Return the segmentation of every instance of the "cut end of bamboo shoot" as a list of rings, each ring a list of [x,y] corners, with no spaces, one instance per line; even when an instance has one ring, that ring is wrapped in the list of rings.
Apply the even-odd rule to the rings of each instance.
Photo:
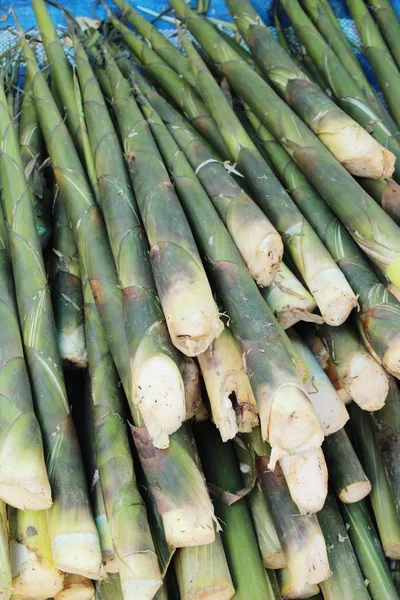
[[[218,587],[206,588],[194,594],[185,597],[184,600],[229,600],[235,596],[235,590],[232,585],[227,585],[223,587]]]
[[[271,404],[267,436],[263,433],[263,438],[267,439],[272,448],[271,468],[275,467],[276,460],[287,454],[310,452],[320,447],[324,438],[324,435],[313,407],[303,390],[294,385],[283,385],[276,393]],[[262,415],[260,415],[262,423]]]
[[[37,439],[31,438],[33,409],[21,413],[7,432],[7,436],[3,438],[0,450],[0,499],[10,506],[23,510],[31,509],[35,510],[48,509],[52,503],[52,497],[40,436],[38,423],[35,428]],[[21,431],[27,432],[22,445],[21,443]],[[40,446],[37,444],[40,439]]]
[[[329,111],[317,115],[314,121],[316,132],[320,138],[345,169],[355,176],[374,179],[391,177],[394,171],[396,158],[394,154],[388,150],[378,142],[362,127],[351,118],[343,113],[340,118],[336,113],[334,119],[329,119]]]
[[[371,490],[371,485],[369,481],[359,481],[344,488],[343,488],[339,495],[340,500],[346,504],[350,504],[358,502],[363,499],[370,494]]]
[[[312,545],[309,549],[307,566],[308,568],[308,572],[307,583],[312,585],[321,583],[330,577],[330,570],[325,540],[321,531],[315,535]]]
[[[400,344],[391,344],[383,356],[383,365],[387,371],[397,378],[400,378]]]
[[[177,548],[182,547],[200,546],[212,543],[215,539],[215,534],[213,516],[207,513],[199,515],[192,511],[185,511],[182,509],[175,509],[163,514],[162,517],[166,538],[169,544]]]
[[[90,579],[97,580],[101,578],[102,562],[98,536],[94,533],[88,532],[82,533],[73,533],[61,535],[56,537],[51,540],[52,551],[55,565],[63,572],[72,574],[81,575]]]
[[[278,575],[279,585],[282,598],[289,600],[304,600],[312,597],[319,593],[319,589],[318,585],[306,583],[302,589],[296,589],[293,585],[291,580],[290,575],[287,569],[283,569]]]
[[[208,600],[206,599],[228,600],[234,596],[235,592],[220,536],[217,534],[214,543],[210,545],[179,549],[175,554],[174,561],[175,571],[180,593],[181,600]]]
[[[95,591],[91,580],[81,576],[75,575],[66,575],[64,581],[64,587],[54,598],[54,600],[93,600]]]
[[[56,596],[63,588],[64,578],[62,573],[52,565],[45,561],[41,560],[33,550],[24,545],[12,540],[10,544],[10,556],[12,565],[13,577],[12,585],[14,593],[25,598],[48,598]]]
[[[247,263],[250,273],[257,284],[263,287],[267,286],[272,282],[275,277],[283,256],[283,244],[280,236],[276,231],[265,235],[259,242],[248,261],[244,258]]]
[[[122,590],[124,598],[136,598],[146,600],[151,600],[155,595],[157,591],[162,585],[162,579],[159,569],[157,556],[153,553],[151,554],[144,552],[141,555],[137,552],[133,557],[132,565],[128,565],[130,561],[126,559],[119,561],[119,570]]]
[[[262,295],[269,305],[281,326],[286,330],[299,321],[303,321],[319,323],[323,323],[324,319],[319,315],[312,313],[317,307],[315,299],[286,265],[282,262],[279,267],[276,275],[269,287],[262,291]]]
[[[258,413],[256,401],[247,375],[244,368],[241,352],[237,342],[229,328],[225,328],[221,335],[210,346],[207,350],[198,357],[199,362],[209,398],[213,421],[219,430],[222,440],[226,441],[234,438],[238,431],[249,433],[258,423]]]
[[[355,176],[371,178],[371,179],[388,178],[393,175],[396,158],[391,152],[381,146],[378,150],[359,157],[357,156],[349,158],[341,163],[343,167],[353,175]]]
[[[286,561],[283,552],[278,552],[274,554],[270,554],[267,559],[263,557],[263,563],[266,568],[274,570],[281,569],[286,567]]]
[[[316,301],[323,317],[326,323],[332,326],[338,326],[345,322],[353,309],[357,306],[357,300],[355,295],[344,276],[342,272],[338,269],[325,269],[317,274],[312,281],[310,285],[310,290]]]
[[[146,427],[155,447],[163,449],[169,447],[169,435],[177,431],[185,419],[186,409],[184,385],[181,374],[176,364],[170,359],[164,355],[155,355],[147,359],[137,368],[133,367],[133,380],[135,384],[135,403],[140,411]]]
[[[48,482],[44,481],[40,482],[36,481],[16,481],[12,482],[12,479],[7,478],[7,482],[0,482],[0,499],[10,506],[22,510],[42,510],[50,508],[52,504],[51,490]]]
[[[366,352],[355,352],[349,358],[345,377],[343,382],[344,386],[354,401],[361,409],[369,411],[376,411],[383,407],[389,391],[389,381],[388,376],[385,371],[373,357]]]
[[[309,453],[288,456],[284,457],[279,461],[283,472],[292,498],[302,515],[313,514],[322,509],[327,495],[328,485],[328,472],[324,456],[321,448]]]
[[[116,558],[117,557],[107,558],[105,561],[103,556],[103,565],[105,573],[114,574],[119,572],[119,570],[118,564]]]
[[[212,297],[210,290],[206,289],[203,281],[192,281],[189,286],[187,280],[178,279],[170,288],[167,296],[161,296],[162,305],[171,339],[176,348],[187,356],[192,357],[197,356],[208,348],[214,339],[218,338],[224,328],[223,323],[219,317],[218,308]]]
[[[400,558],[400,544],[393,544],[389,545],[385,545],[384,548],[385,556],[393,560],[399,560]]]

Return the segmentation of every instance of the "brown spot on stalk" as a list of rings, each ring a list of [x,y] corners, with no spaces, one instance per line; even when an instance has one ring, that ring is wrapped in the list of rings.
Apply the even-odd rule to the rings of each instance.
[[[37,535],[38,535],[38,533],[37,529],[33,526],[29,526],[26,531],[26,532],[27,537],[33,537]]]
[[[94,298],[97,304],[98,301],[100,304],[104,303],[105,297],[103,286],[103,281],[100,279],[95,279],[93,278],[89,280],[90,287]]]
[[[98,207],[96,206],[92,206],[90,209],[90,221],[93,223],[98,224],[102,223],[102,216],[100,211]]]
[[[315,149],[305,147],[307,148],[300,148],[296,149],[294,153],[294,157],[296,161],[299,165],[304,167],[308,169],[314,169],[318,163],[318,158],[317,153]]]
[[[129,151],[124,154],[129,165],[134,163],[137,157],[137,153],[134,151]]]
[[[383,209],[387,212],[395,212],[400,213],[400,186],[394,181],[388,181],[384,189],[382,196],[382,205]]]
[[[141,460],[145,460],[147,462],[157,462],[160,457],[168,452],[168,450],[162,450],[155,448],[150,437],[146,428],[144,427],[139,428],[131,426],[131,432],[139,455]]]
[[[156,257],[161,253],[161,249],[159,245],[157,244],[150,249],[150,258],[152,259]]]
[[[174,189],[174,187],[172,183],[168,180],[166,180],[159,182],[156,186],[156,188],[167,189]]]
[[[121,289],[123,290],[122,291],[123,299],[128,301],[131,300],[136,300],[138,297],[138,295],[133,286],[130,287]]]

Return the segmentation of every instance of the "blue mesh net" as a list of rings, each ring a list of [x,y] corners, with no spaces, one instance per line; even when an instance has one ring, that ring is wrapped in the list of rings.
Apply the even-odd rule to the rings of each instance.
[[[35,20],[30,0],[15,0],[11,3],[6,0],[0,0],[0,14],[3,18],[0,34],[0,54],[11,44],[15,44],[15,36],[6,29],[13,26],[12,15],[6,16],[11,4],[17,14],[23,29],[30,29],[35,27]],[[368,77],[374,86],[378,89],[374,75],[369,65],[358,50],[359,44],[359,39],[356,29],[347,9],[345,0],[330,0],[331,5],[337,17],[344,32],[353,45],[356,53]],[[62,5],[78,17],[87,17],[95,19],[103,19],[105,15],[104,8],[92,0],[58,0]],[[170,6],[168,0],[129,0],[134,6],[151,20]],[[207,16],[226,22],[233,22],[223,0],[211,0]],[[272,6],[273,0],[250,0],[262,18],[271,26],[273,25],[272,12]],[[157,27],[173,40],[175,39],[175,28],[169,19],[169,14],[163,19],[158,19],[156,23]],[[62,30],[65,26],[62,15],[58,9],[50,6],[48,8],[57,27]],[[392,5],[400,19],[400,0],[392,0]],[[283,17],[283,24],[289,26],[288,22]]]

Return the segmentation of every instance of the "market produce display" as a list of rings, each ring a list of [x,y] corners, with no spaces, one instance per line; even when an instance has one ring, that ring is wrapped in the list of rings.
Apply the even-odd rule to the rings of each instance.
[[[347,0],[363,53],[377,80],[372,85],[328,0],[275,0],[273,30],[249,0],[225,0],[229,23],[214,18],[208,2],[175,1],[152,20],[135,0],[101,0],[103,19],[84,18],[52,0],[31,0],[36,28],[23,29],[16,9],[8,45],[1,57],[0,121],[0,600],[273,600],[312,598],[316,600],[400,600],[400,23],[390,0]],[[176,31],[173,41],[157,26],[165,18]]]

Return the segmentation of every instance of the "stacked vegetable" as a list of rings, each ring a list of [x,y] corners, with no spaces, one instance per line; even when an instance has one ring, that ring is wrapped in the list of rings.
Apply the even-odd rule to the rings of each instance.
[[[18,40],[4,62],[0,83],[1,195],[0,226],[0,436],[0,598],[43,600],[250,599],[310,598],[330,600],[400,599],[400,148],[399,135],[400,25],[388,0],[347,0],[365,51],[385,99],[370,86],[327,0],[281,0],[302,48],[286,38],[277,13],[278,42],[248,0],[226,0],[237,34],[231,38],[211,19],[181,0],[170,0],[178,28],[179,50],[126,0],[106,6],[107,18],[94,29],[64,10],[68,31],[60,38],[43,0],[32,0],[39,33],[26,35],[16,20]],[[41,43],[45,60],[38,64],[35,49]]]

